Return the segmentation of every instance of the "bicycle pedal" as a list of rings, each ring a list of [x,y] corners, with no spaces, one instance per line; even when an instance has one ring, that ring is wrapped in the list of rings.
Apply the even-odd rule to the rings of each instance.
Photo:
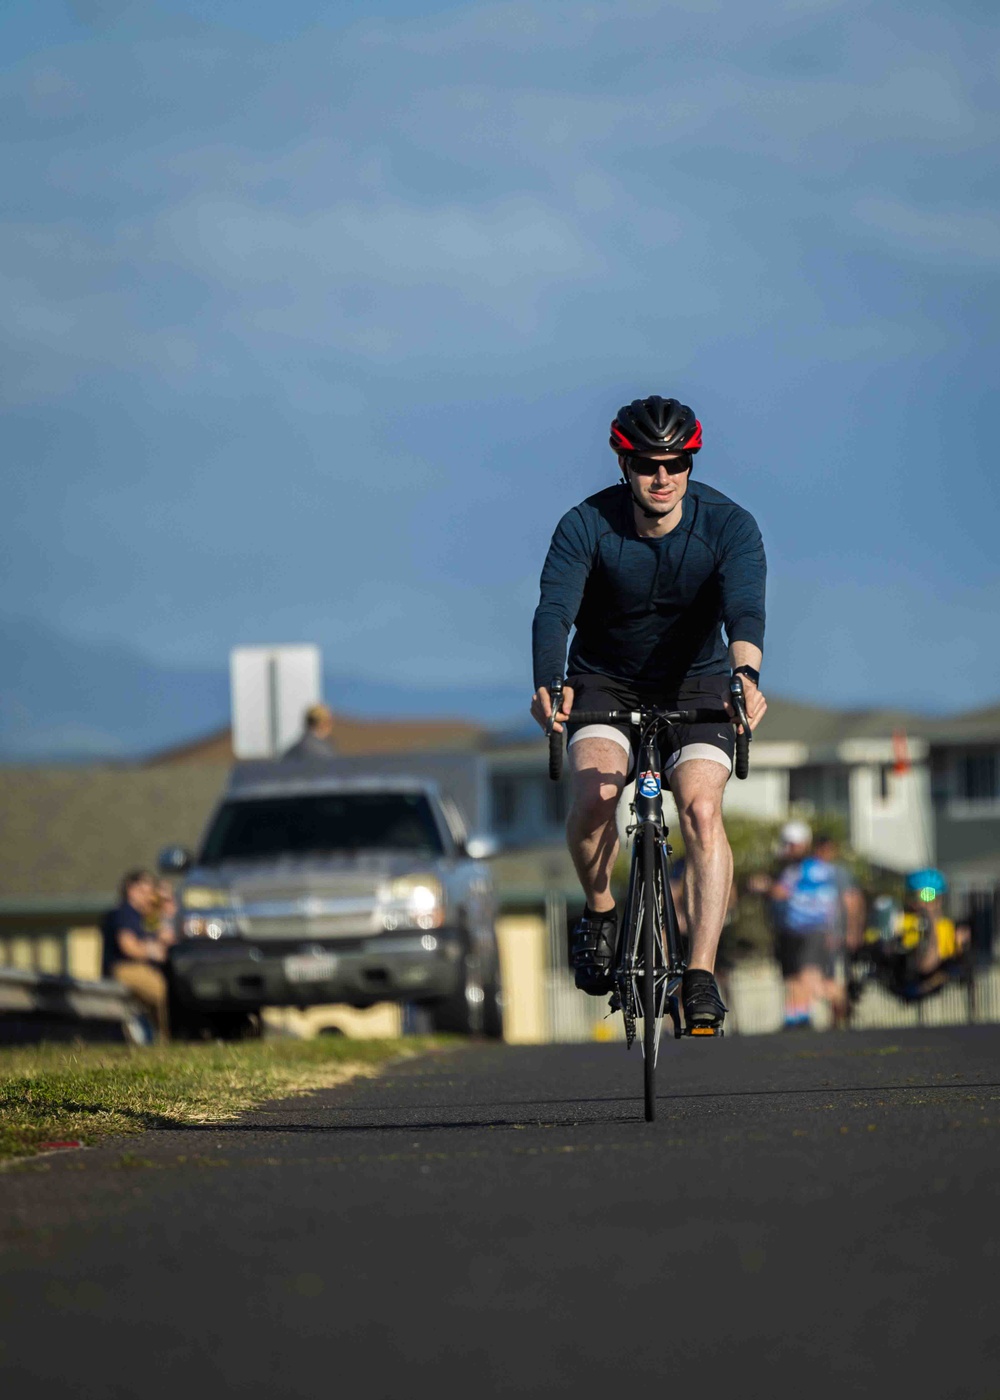
[[[690,1029],[685,1029],[683,1033],[685,1036],[700,1037],[707,1037],[724,1038],[724,1028],[702,1027],[695,1027]]]

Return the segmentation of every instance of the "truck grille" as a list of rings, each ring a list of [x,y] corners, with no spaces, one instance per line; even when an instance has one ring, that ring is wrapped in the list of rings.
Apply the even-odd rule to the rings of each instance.
[[[254,900],[243,905],[241,912],[247,935],[252,938],[284,940],[325,939],[356,936],[380,931],[382,926],[375,901],[370,893],[365,897],[300,896],[292,899]]]

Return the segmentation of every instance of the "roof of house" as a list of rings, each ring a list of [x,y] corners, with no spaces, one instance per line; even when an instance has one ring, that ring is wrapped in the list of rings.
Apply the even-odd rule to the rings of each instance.
[[[407,752],[430,749],[466,750],[478,748],[488,731],[483,725],[459,719],[364,719],[334,714],[331,742],[336,754],[346,756]],[[228,727],[205,737],[155,753],[146,759],[144,766],[155,767],[181,764],[230,763],[235,761],[231,731]]]
[[[41,899],[52,901],[83,895],[109,899],[127,868],[154,865],[159,849],[173,842],[193,847],[228,777],[229,764],[210,763],[177,769],[112,766],[53,769],[23,767],[5,769],[0,787],[0,900]]]

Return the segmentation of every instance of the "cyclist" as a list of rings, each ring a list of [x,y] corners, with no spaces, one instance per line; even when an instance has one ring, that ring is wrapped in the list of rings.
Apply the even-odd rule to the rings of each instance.
[[[944,914],[943,898],[948,888],[946,877],[936,868],[925,868],[908,873],[905,879],[905,906],[894,921],[889,939],[874,945],[876,963],[888,974],[890,989],[906,1000],[918,1000],[938,990],[959,970],[970,941],[970,930],[966,924],[957,925]]]
[[[720,492],[692,478],[693,458],[702,446],[702,426],[691,409],[672,398],[652,396],[620,408],[611,426],[610,446],[616,454],[623,479],[572,508],[557,525],[542,572],[540,599],[533,624],[534,718],[544,728],[551,714],[550,685],[565,673],[568,633],[575,626],[557,729],[567,720],[572,796],[566,838],[586,899],[585,912],[573,930],[571,952],[577,987],[595,996],[609,991],[618,920],[609,882],[618,848],[615,810],[634,763],[629,725],[573,725],[571,709],[630,709],[640,705],[727,710],[730,667],[743,677],[750,728],[756,728],[767,706],[758,687],[764,628],[765,555],[755,519]],[[665,732],[664,775],[675,799],[689,862],[683,888],[690,951],[681,993],[687,1027],[720,1027],[726,1011],[714,976],[715,958],[732,884],[732,856],[721,818],[722,796],[734,762],[733,727],[722,722],[684,726]]]

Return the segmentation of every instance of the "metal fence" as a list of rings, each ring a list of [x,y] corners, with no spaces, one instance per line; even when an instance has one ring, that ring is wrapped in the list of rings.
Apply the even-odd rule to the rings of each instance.
[[[850,1029],[903,1029],[909,1027],[1000,1022],[1000,965],[989,965],[976,970],[969,986],[951,985],[922,1001],[907,1005],[872,981],[865,986],[851,1018]],[[575,987],[572,973],[566,966],[566,903],[555,896],[546,903],[549,961],[545,989],[550,1041],[623,1040],[621,1016],[608,1017],[606,999],[582,996]],[[780,968],[776,960],[759,959],[736,966],[727,976],[725,987],[730,1012],[726,1024],[727,1034],[758,1035],[782,1031],[784,1023],[784,990]],[[816,1030],[828,1029],[833,1021],[828,1009],[817,1006],[812,1021]]]
[[[553,896],[527,920],[535,925],[540,945],[534,988],[507,985],[507,999],[530,994],[538,999],[540,1015],[529,1039],[556,1042],[620,1041],[624,1034],[620,1015],[609,1016],[606,998],[583,996],[576,988],[567,961],[567,906],[563,897]],[[918,1003],[906,1005],[873,982],[866,985],[851,1020],[851,1029],[904,1029],[910,1027],[1000,1022],[1000,964],[978,968],[968,987],[953,985]],[[95,928],[78,928],[61,931],[0,933],[0,968],[94,981],[100,978],[100,936]],[[729,973],[725,989],[730,1009],[726,1027],[728,1034],[757,1035],[781,1031],[784,1019],[783,983],[777,962],[763,959],[739,965]],[[825,1008],[816,1008],[813,1022],[815,1029],[827,1029],[831,1020]]]

